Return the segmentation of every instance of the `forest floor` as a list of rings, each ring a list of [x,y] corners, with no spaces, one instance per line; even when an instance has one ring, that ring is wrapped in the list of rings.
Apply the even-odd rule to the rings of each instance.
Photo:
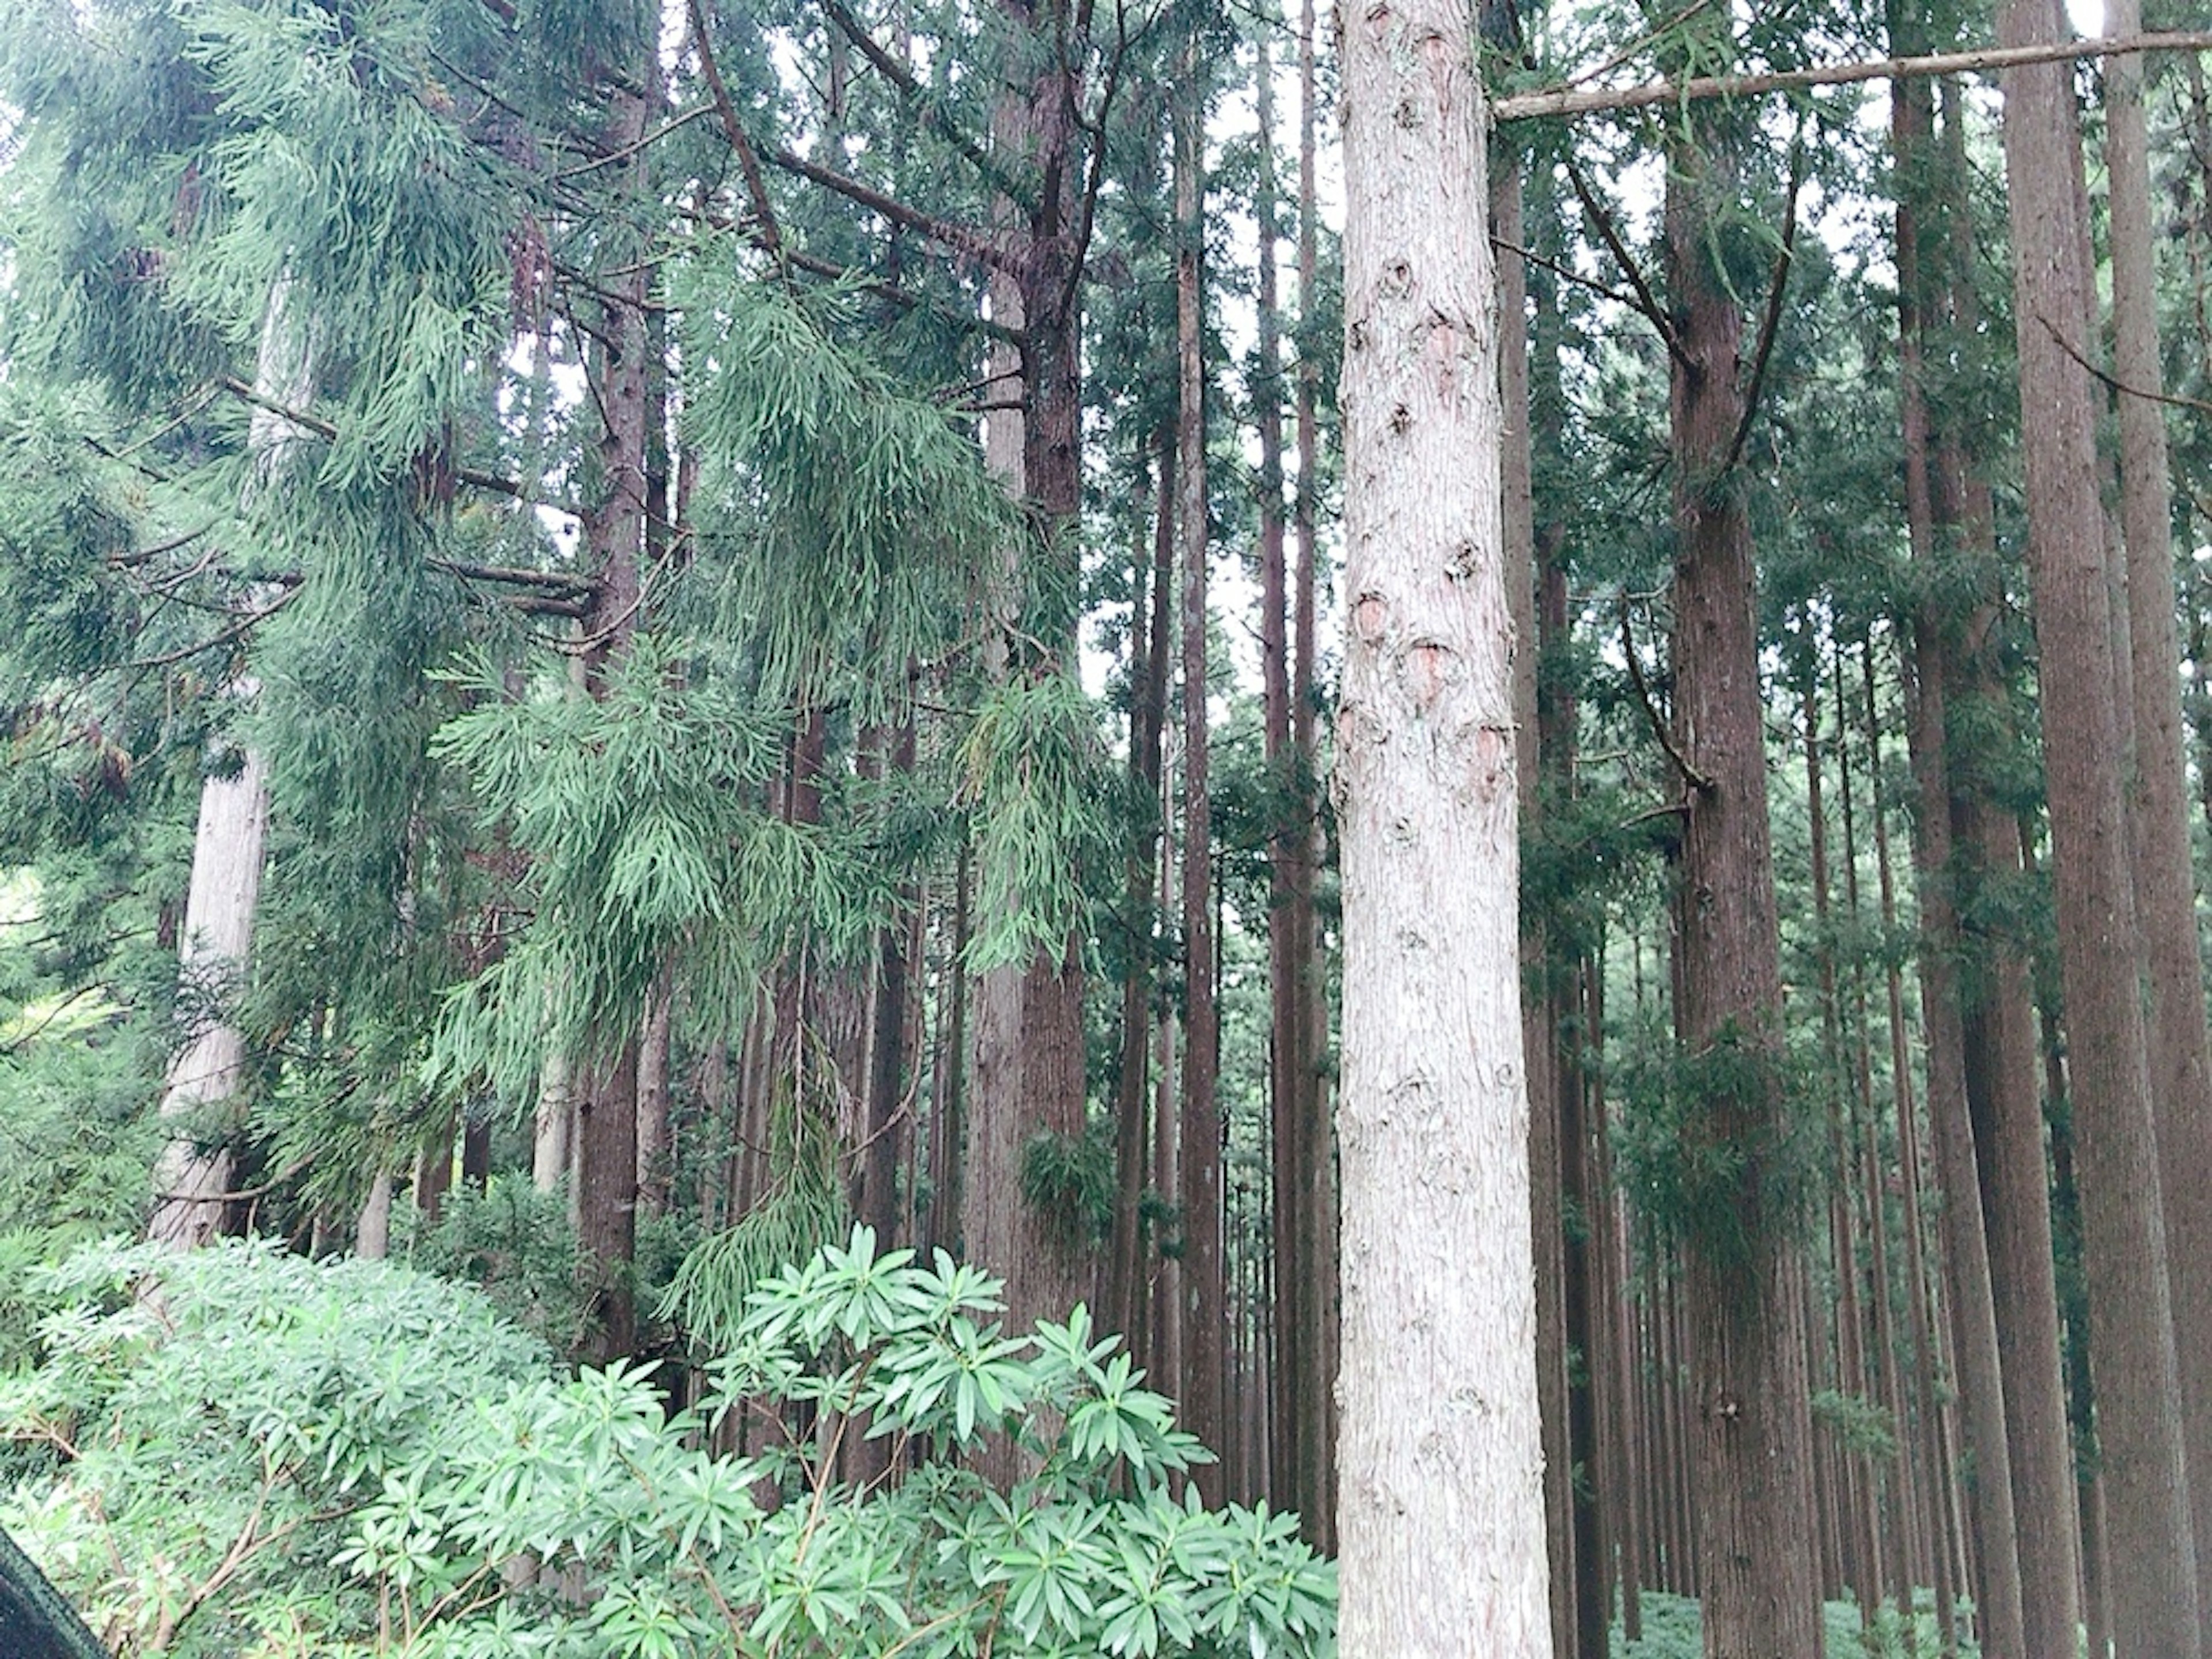
[[[1859,1609],[1854,1601],[1830,1601],[1824,1607],[1826,1659],[1901,1659],[1909,1652],[1929,1654],[1937,1651],[1933,1595],[1923,1589],[1917,1597],[1917,1640],[1911,1650],[1905,1648],[1894,1610],[1886,1606],[1870,1631],[1863,1630]],[[1613,1626],[1612,1645],[1614,1659],[1699,1659],[1702,1651],[1699,1605],[1694,1599],[1649,1591],[1640,1597],[1644,1633],[1638,1641],[1627,1642],[1617,1620]],[[1960,1659],[1978,1659],[1978,1650],[1969,1640],[1960,1643]]]

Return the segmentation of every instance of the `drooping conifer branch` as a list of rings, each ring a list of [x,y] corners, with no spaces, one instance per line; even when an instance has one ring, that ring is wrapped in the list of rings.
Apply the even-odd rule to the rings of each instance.
[[[289,405],[235,376],[227,376],[221,381],[222,389],[244,402],[288,422],[326,441],[336,442],[339,436],[339,428],[325,418]],[[457,466],[451,473],[456,482],[531,504],[544,504],[564,511],[574,511],[560,501],[541,501],[518,482],[475,469]]]
[[[1991,71],[2028,64],[2145,52],[2212,51],[2212,31],[2148,33],[2123,38],[2101,37],[2008,48],[1990,48],[1848,63],[1744,75],[1656,81],[1626,88],[1581,90],[1571,86],[1499,98],[1491,105],[1492,118],[1501,123],[1553,116],[1570,116],[1715,98],[1743,97],[1829,85]]]

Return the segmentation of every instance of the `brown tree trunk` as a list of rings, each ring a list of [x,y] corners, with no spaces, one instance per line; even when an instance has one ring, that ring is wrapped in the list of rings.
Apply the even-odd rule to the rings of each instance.
[[[1218,1047],[1210,825],[1207,606],[1208,525],[1202,275],[1203,127],[1206,96],[1199,45],[1194,32],[1184,52],[1174,117],[1178,385],[1176,477],[1178,539],[1182,561],[1181,632],[1184,780],[1180,890],[1185,986],[1180,1187],[1183,1241],[1181,1315],[1184,1327],[1180,1401],[1183,1425],[1210,1447],[1224,1451],[1224,1280],[1222,1230],[1221,1121],[1216,1089]],[[1209,1504],[1223,1499],[1221,1465],[1202,1465],[1194,1479]]]
[[[1018,276],[994,272],[990,291],[995,319],[1023,331],[1022,345],[994,352],[993,373],[1021,386],[1019,410],[994,410],[986,421],[986,464],[1023,494],[1036,517],[1036,544],[1008,550],[984,653],[988,672],[1030,678],[1072,672],[1076,516],[1081,507],[1079,235],[1074,213],[1080,100],[1073,68],[1058,46],[1073,23],[1065,0],[1006,0],[1008,18],[1036,42],[1030,79],[1004,88],[993,126],[995,149],[1036,185],[1026,206],[1003,205],[1011,239],[1019,246]],[[1079,944],[1074,941],[982,975],[974,992],[972,1098],[965,1178],[967,1258],[1005,1279],[1007,1323],[1019,1330],[1041,1317],[1064,1316],[1090,1279],[1080,1227],[1027,1202],[1023,1177],[1028,1146],[1039,1134],[1077,1140],[1084,1128],[1083,973]],[[1020,623],[1024,591],[1054,598],[1055,613],[1043,624],[1046,651],[1038,651]]]
[[[2115,378],[2123,390],[2118,400],[2133,704],[2121,717],[2132,720],[2136,770],[2131,795],[2135,888],[2148,996],[2147,1039],[2167,1243],[2183,1425],[2200,1587],[2212,1580],[2212,1274],[2203,1265],[2212,1261],[2212,1073],[2197,927],[2183,737],[2167,437],[2163,407],[2154,230],[2141,57],[2114,58],[2104,69]],[[2141,0],[2106,0],[2106,33],[2140,32]]]
[[[1286,552],[1273,70],[1268,40],[1263,33],[1258,40],[1255,83],[1258,161],[1254,206],[1260,229],[1256,312],[1258,362],[1249,386],[1261,451],[1257,483],[1261,591],[1260,627],[1263,708],[1263,757],[1275,801],[1269,829],[1267,933],[1270,1001],[1268,1089],[1272,1182],[1270,1335],[1276,1358],[1269,1369],[1270,1461],[1282,1486],[1270,1487],[1279,1501],[1297,1501],[1291,1488],[1299,1434],[1291,1380],[1300,1304],[1310,1293],[1297,1267],[1297,1166],[1294,1156],[1302,1024],[1308,1002],[1299,963],[1291,868],[1306,833],[1292,777],[1288,574]]]
[[[2070,179],[2080,153],[2068,71],[2051,64],[2006,70],[2004,143],[2013,215],[2014,301],[2023,404],[2023,433],[2054,872],[2080,1177],[2085,1263],[2097,1289],[2089,1310],[2113,1567],[2113,1622],[2122,1653],[2194,1659],[2202,1637],[2163,1211],[2136,960],[2136,932],[2119,763],[2122,738],[2096,471],[2094,405],[2082,324],[2089,283]],[[1999,16],[2002,44],[2025,45],[2058,38],[2062,22],[2054,0],[2007,0]]]
[[[646,325],[647,270],[640,264],[611,278],[600,291],[602,334],[596,402],[603,412],[599,499],[583,516],[586,555],[602,578],[586,626],[592,643],[584,659],[587,687],[599,696],[609,668],[626,653],[637,627],[645,525],[649,356]],[[594,1326],[587,1352],[601,1363],[629,1354],[635,1347],[635,1294],[630,1269],[635,1253],[637,1199],[639,1033],[591,1032],[588,1050],[573,1068],[576,1215]],[[606,142],[613,153],[631,156],[626,170],[633,194],[642,197],[647,176],[639,149],[653,98],[641,89],[611,89]]]
[[[1345,932],[1341,1137],[1343,1265],[1341,1645],[1375,1656],[1480,1650],[1496,1659],[1534,1659],[1549,1653],[1527,1160],[1528,1111],[1520,1026],[1511,639],[1497,495],[1501,432],[1480,90],[1465,8],[1416,0],[1348,20],[1344,31],[1346,656],[1338,730]]]
[[[1767,811],[1751,530],[1736,464],[1737,436],[1747,415],[1740,356],[1741,314],[1713,262],[1712,204],[1734,186],[1709,131],[1671,143],[1663,231],[1673,336],[1671,418],[1675,477],[1674,742],[1697,778],[1684,780],[1686,816],[1676,875],[1681,957],[1679,1028],[1688,1065],[1711,1066],[1722,1085],[1705,1089],[1691,1132],[1709,1153],[1727,1146],[1740,1161],[1725,1236],[1690,1229],[1684,1242],[1696,1406],[1693,1461],[1708,1659],[1818,1659],[1820,1604],[1806,1350],[1794,1275],[1796,1217],[1769,1186],[1769,1165],[1784,1148],[1778,926]]]
[[[1959,747],[1947,732],[1947,764],[1954,793],[1954,868],[1972,973],[1961,975],[1966,1092],[1974,1127],[2014,1476],[2027,1654],[2033,1659],[2071,1659],[2081,1616],[2081,1560],[2075,1458],[2067,1421],[2033,1001],[2027,943],[2003,928],[2003,885],[2020,879],[2019,830],[1986,758]],[[1946,418],[1936,437],[1931,502],[1939,531],[1960,538],[1984,568],[1984,594],[1964,627],[1939,630],[1947,705],[1966,708],[1965,729],[2008,734],[2013,728],[2008,689],[1990,634],[1997,615],[1994,507],[1989,485],[1972,465],[1962,423]],[[1941,173],[1948,235],[1941,285],[1954,336],[1968,337],[1981,327],[1962,95],[1954,82],[1943,87],[1944,126]],[[1938,309],[1933,297],[1923,306],[1923,322]]]
[[[1291,666],[1290,809],[1300,826],[1286,852],[1291,929],[1289,976],[1303,995],[1288,1067],[1290,1139],[1276,1150],[1287,1171],[1294,1247],[1277,1280],[1296,1274],[1300,1291],[1285,1316],[1294,1318],[1285,1350],[1283,1395],[1294,1427],[1288,1489],[1301,1514],[1302,1534],[1318,1550],[1335,1549],[1337,1420],[1335,1397],[1340,1316],[1336,1159],[1324,1064],[1329,1027],[1328,988],[1320,966],[1321,932],[1315,895],[1324,849],[1316,786],[1316,702],[1319,662],[1316,625],[1320,562],[1317,521],[1320,487],[1320,365],[1310,339],[1298,350],[1295,416],[1297,482],[1292,506],[1296,557]],[[1302,329],[1315,326],[1318,307],[1317,51],[1314,0],[1302,0],[1299,27],[1300,97],[1298,288]]]
[[[1155,884],[1160,839],[1157,805],[1160,798],[1174,543],[1174,475],[1171,434],[1164,428],[1158,440],[1150,560],[1138,560],[1132,574],[1133,607],[1129,768],[1136,797],[1149,804],[1124,861],[1124,890],[1129,937],[1123,976],[1116,1102],[1116,1201],[1109,1255],[1109,1314],[1148,1365],[1151,1362],[1146,1303],[1146,1228],[1141,1212],[1151,1151],[1149,1124],[1155,954],[1158,948]],[[1149,563],[1149,604],[1145,603]]]

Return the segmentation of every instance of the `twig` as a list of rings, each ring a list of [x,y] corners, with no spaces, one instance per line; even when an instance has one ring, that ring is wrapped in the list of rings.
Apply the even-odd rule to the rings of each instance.
[[[1694,369],[1664,308],[1661,306],[1613,225],[1610,213],[1597,200],[1571,156],[1565,165],[1576,195],[1634,291],[1636,301],[1633,308],[1648,320],[1657,331],[1671,358],[1686,370]]]
[[[1632,683],[1656,737],[1686,785],[1699,794],[1711,793],[1716,787],[1712,780],[1698,770],[1681,752],[1654,702],[1642,669],[1639,655],[1633,638],[1629,600],[1624,594],[1620,607],[1621,641]]]
[[[2159,392],[2129,385],[2084,357],[2045,317],[2041,319],[2045,327],[2063,352],[2113,392],[2152,403],[2212,415],[2212,403],[2180,395]]]
[[[1499,252],[1511,254],[1571,283],[1641,314],[1644,309],[1642,303],[1636,296],[1609,287],[1528,249],[1492,234],[1490,239],[1492,247]]]

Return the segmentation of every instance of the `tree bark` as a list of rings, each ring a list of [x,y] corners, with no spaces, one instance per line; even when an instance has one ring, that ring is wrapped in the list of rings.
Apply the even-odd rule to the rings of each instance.
[[[2159,1167],[2136,957],[2136,933],[2120,773],[2121,734],[2096,470],[2094,399],[2081,331],[2088,281],[2070,181],[2079,148],[2069,82],[2063,69],[2032,65],[2005,72],[2003,138],[2013,216],[2014,305],[2024,409],[2024,447],[2055,884],[2081,1188],[2085,1261],[2098,1290],[2091,1303],[2091,1335],[2108,1503],[2115,1632],[2122,1653],[2191,1659],[2199,1652],[2198,1596]],[[2056,0],[2007,0],[1999,19],[2002,42],[2023,46],[2061,37]]]
[[[1194,30],[1184,48],[1174,112],[1178,394],[1176,479],[1178,540],[1182,562],[1181,627],[1184,790],[1180,895],[1183,943],[1185,1031],[1181,1079],[1182,1128],[1179,1196],[1183,1241],[1181,1315],[1184,1326],[1181,1403],[1183,1425],[1216,1452],[1226,1452],[1221,1119],[1216,1091],[1218,1045],[1210,820],[1207,608],[1208,517],[1202,271],[1206,78]],[[1194,1478],[1209,1504],[1223,1501],[1223,1465],[1201,1465]]]
[[[1343,1281],[1341,1645],[1360,1656],[1482,1652],[1497,1659],[1533,1659],[1549,1651],[1527,1167],[1528,1117],[1520,1030],[1511,639],[1497,495],[1500,429],[1480,96],[1467,10],[1437,0],[1412,0],[1347,20],[1342,54],[1346,183],[1346,580],[1349,629],[1338,734],[1346,939],[1341,1147]]]
[[[1820,1600],[1806,1346],[1796,1288],[1794,1200],[1771,1186],[1786,1139],[1779,1066],[1781,995],[1778,925],[1766,796],[1751,529],[1736,461],[1746,413],[1738,304],[1714,264],[1714,205],[1735,188],[1716,130],[1682,130],[1670,141],[1663,236],[1672,334],[1670,410],[1675,480],[1674,744],[1697,776],[1684,779],[1686,811],[1676,879],[1680,947],[1679,1030],[1687,1063],[1729,1075],[1704,1095],[1689,1132],[1709,1156],[1725,1146],[1740,1168],[1729,1198],[1735,1218],[1716,1229],[1707,1215],[1685,1231],[1684,1252],[1696,1405],[1692,1460],[1708,1659],[1818,1659]],[[1711,46],[1726,50],[1725,17],[1709,25]]]
[[[590,644],[582,659],[587,690],[602,696],[606,672],[627,653],[638,626],[646,514],[649,388],[646,268],[640,264],[609,278],[602,290],[598,405],[604,414],[598,456],[600,471],[596,498],[584,515],[582,539],[602,581],[586,623]],[[574,1205],[594,1326],[586,1347],[602,1364],[634,1352],[636,1339],[633,1264],[638,1195],[639,1030],[590,1031],[583,1054],[573,1056]],[[655,97],[644,90],[618,88],[610,91],[607,142],[615,154],[629,154],[628,188],[633,198],[643,197],[647,177],[639,145]]]
[[[2135,776],[2131,796],[2135,885],[2148,994],[2148,1039],[2185,1436],[2200,1591],[2212,1578],[2212,1275],[2203,1265],[2212,1261],[2212,1073],[2197,925],[2183,735],[2167,435],[2163,410],[2151,187],[2141,58],[2122,56],[2106,64],[2105,80],[2115,380],[2125,389],[2117,402],[2132,676]],[[2106,0],[2106,33],[2122,37],[2141,29],[2141,0]]]

